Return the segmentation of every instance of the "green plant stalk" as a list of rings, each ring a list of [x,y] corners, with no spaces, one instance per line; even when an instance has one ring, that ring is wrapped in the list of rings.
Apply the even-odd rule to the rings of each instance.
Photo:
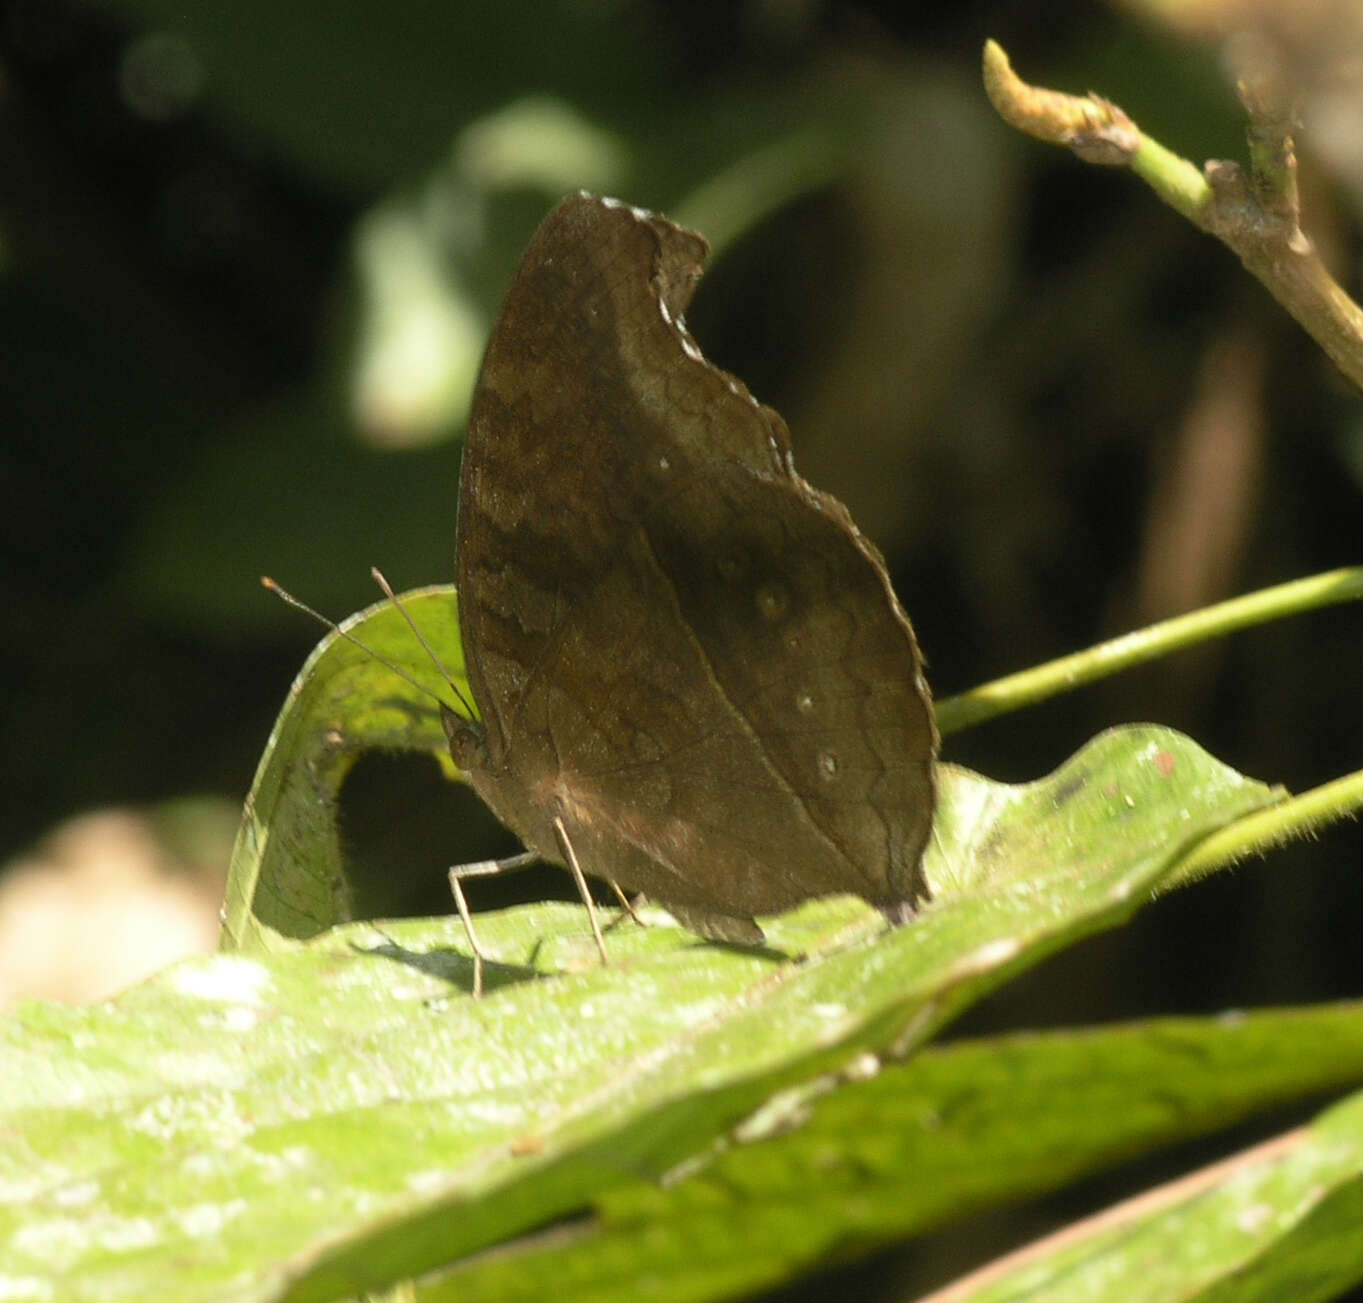
[[[1166,655],[1236,631],[1317,608],[1363,598],[1363,567],[1348,567],[1271,587],[1137,630],[1091,648],[987,683],[961,694],[940,700],[936,705],[938,727],[943,737]]]
[[[846,160],[835,136],[826,128],[810,127],[792,133],[738,159],[713,176],[673,207],[671,215],[683,224],[704,232],[714,255],[729,247],[738,237],[789,202],[837,179]]]
[[[1322,826],[1357,814],[1363,807],[1363,771],[1356,771],[1286,800],[1278,805],[1246,815],[1198,842],[1176,865],[1163,885],[1167,887],[1184,885],[1253,854],[1261,854],[1275,846],[1308,834]]]
[[[1203,212],[1214,196],[1212,190],[1201,170],[1189,161],[1142,133],[1137,148],[1130,160],[1131,170],[1144,181],[1167,203],[1187,219],[1200,226],[1204,223]]]

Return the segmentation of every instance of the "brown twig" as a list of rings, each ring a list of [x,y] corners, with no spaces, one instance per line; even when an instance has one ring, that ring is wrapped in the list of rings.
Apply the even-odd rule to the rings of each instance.
[[[1079,97],[1029,85],[1016,76],[1003,49],[991,39],[984,47],[984,83],[991,102],[1006,121],[1038,139],[1070,148],[1084,161],[1130,167],[1176,210],[1227,245],[1317,342],[1354,385],[1363,391],[1363,312],[1328,272],[1301,227],[1292,111],[1270,78],[1245,77],[1236,86],[1249,119],[1250,172],[1231,162],[1209,161],[1201,171],[1144,134],[1121,108],[1095,94]]]

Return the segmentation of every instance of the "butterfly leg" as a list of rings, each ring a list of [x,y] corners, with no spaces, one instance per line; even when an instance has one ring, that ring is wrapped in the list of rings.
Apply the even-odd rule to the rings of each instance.
[[[473,979],[472,994],[475,999],[481,998],[483,970],[485,956],[478,941],[461,881],[464,877],[488,876],[525,867],[538,861],[540,857],[532,852],[524,852],[501,860],[488,860],[453,866],[448,871],[448,879],[466,934],[473,960]]]
[[[619,902],[623,912],[607,925],[604,931],[610,931],[628,917],[638,926],[643,927],[648,926],[637,911],[636,905],[644,901],[643,894],[637,896],[632,902],[622,888],[612,879],[608,879],[609,885]]]
[[[555,817],[553,825],[557,841],[571,871],[587,913],[602,963],[608,964],[609,960],[600,926],[597,919],[594,903],[576,855],[561,818]]]

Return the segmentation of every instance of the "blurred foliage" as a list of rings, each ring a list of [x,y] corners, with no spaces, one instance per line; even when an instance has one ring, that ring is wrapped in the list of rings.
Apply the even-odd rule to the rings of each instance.
[[[156,0],[4,0],[0,5],[0,415],[0,595],[7,696],[0,717],[0,860],[77,810],[203,792],[243,795],[274,716],[316,633],[258,589],[262,570],[339,616],[371,601],[367,565],[380,563],[398,587],[451,578],[460,425],[481,338],[520,250],[552,200],[576,185],[605,190],[696,223],[721,245],[690,317],[705,351],[786,414],[805,476],[841,497],[886,552],[942,694],[1226,594],[1356,561],[1363,543],[1363,424],[1356,396],[1222,248],[1188,228],[1135,183],[1012,135],[986,108],[977,73],[982,39],[997,36],[1030,80],[1109,95],[1181,153],[1244,155],[1239,114],[1221,63],[1229,37],[1282,43],[1309,112],[1301,139],[1307,228],[1356,293],[1363,193],[1339,146],[1363,99],[1340,67],[1342,5],[1322,0],[1288,33],[1268,5],[899,4],[781,0],[676,7],[653,0],[187,5]],[[971,1028],[1331,997],[1359,989],[1355,930],[1334,925],[1363,911],[1359,832],[1342,830],[1180,896],[1005,991]],[[1179,727],[1240,769],[1299,789],[1359,765],[1363,696],[1356,691],[1363,613],[1337,609],[1182,657],[953,741],[950,756],[1006,781],[1039,776],[1109,722],[1150,718]],[[352,850],[435,884],[412,910],[442,910],[440,867],[468,857],[468,805],[416,762],[386,761],[357,770],[347,826]],[[553,877],[486,886],[543,897],[561,884]]]

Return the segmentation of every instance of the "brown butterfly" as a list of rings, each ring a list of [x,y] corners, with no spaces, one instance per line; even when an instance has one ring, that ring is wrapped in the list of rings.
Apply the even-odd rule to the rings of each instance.
[[[663,905],[686,927],[707,938],[756,944],[763,934],[754,919],[830,893],[855,893],[900,922],[929,894],[920,861],[933,819],[936,728],[914,633],[892,590],[882,559],[837,500],[812,488],[794,470],[786,424],[733,377],[706,361],[682,322],[709,250],[704,238],[657,215],[585,193],[568,197],[545,219],[524,255],[489,341],[472,407],[461,474],[457,547],[459,606],[467,676],[481,721],[444,711],[451,753],[479,795],[536,857],[601,877]],[[487,866],[451,870],[457,880]]]

